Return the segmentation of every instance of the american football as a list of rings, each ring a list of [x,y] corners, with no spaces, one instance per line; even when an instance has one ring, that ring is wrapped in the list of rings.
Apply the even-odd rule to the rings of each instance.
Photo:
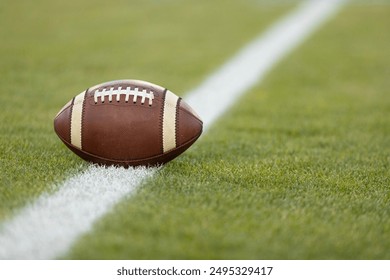
[[[194,110],[179,97],[167,89],[148,82],[136,80],[118,80],[100,84],[87,89],[76,96],[64,106],[56,116],[54,122],[55,132],[68,148],[82,158],[90,162],[102,165],[114,165],[127,167],[132,166],[154,166],[163,164],[173,159],[185,151],[198,139],[202,132],[203,123]]]

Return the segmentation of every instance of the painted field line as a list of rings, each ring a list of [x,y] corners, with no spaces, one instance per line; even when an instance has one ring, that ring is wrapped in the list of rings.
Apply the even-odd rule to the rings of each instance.
[[[299,8],[277,23],[245,47],[234,57],[230,60],[217,71],[207,78],[199,87],[188,93],[185,99],[204,120],[205,130],[239,98],[244,93],[260,82],[269,71],[284,57],[303,41],[329,17],[337,11],[345,1],[341,0],[313,0],[309,1],[305,1]]]
[[[103,168],[90,166],[87,170],[68,179],[58,187],[58,191],[53,194],[44,194],[31,204],[25,207],[11,219],[0,225],[0,259],[49,259],[56,258],[66,253],[78,237],[92,229],[93,224],[108,212],[124,197],[131,195],[144,181],[155,173],[157,169],[144,169]],[[204,121],[205,131],[209,128],[219,116],[229,109],[240,96],[260,81],[269,70],[280,60],[297,46],[331,15],[335,13],[345,0],[314,0],[305,2],[298,8],[244,48],[235,56],[209,77],[198,87],[187,94],[185,100],[197,111]]]

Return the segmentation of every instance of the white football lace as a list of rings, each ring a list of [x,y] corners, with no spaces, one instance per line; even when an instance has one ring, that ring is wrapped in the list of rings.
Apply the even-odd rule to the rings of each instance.
[[[138,88],[132,89],[129,87],[122,89],[122,87],[117,87],[119,88],[115,89],[112,86],[108,91],[105,87],[101,91],[97,90],[95,92],[94,97],[95,105],[98,101],[98,97],[102,98],[100,99],[103,104],[107,95],[109,100],[107,101],[112,102],[112,96],[116,94],[116,101],[119,102],[120,100],[120,95],[124,95],[125,97],[125,102],[129,102],[129,96],[132,95],[133,97],[133,103],[136,103],[138,97],[141,97],[141,102],[142,106],[145,102],[145,99],[148,99],[148,103],[150,107],[151,106],[154,98],[154,94],[150,91],[149,93],[145,90],[140,91]]]

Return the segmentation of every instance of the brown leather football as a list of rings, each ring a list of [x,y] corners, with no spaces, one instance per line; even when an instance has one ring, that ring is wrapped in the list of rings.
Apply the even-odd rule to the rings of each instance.
[[[56,116],[54,122],[54,128],[56,133],[69,149],[85,160],[102,165],[135,166],[141,165],[148,166],[154,166],[163,164],[173,159],[182,153],[194,143],[202,133],[203,124],[200,118],[189,105],[185,103],[182,99],[163,87],[147,82],[136,80],[119,80],[100,84],[87,89],[75,97],[64,106]]]

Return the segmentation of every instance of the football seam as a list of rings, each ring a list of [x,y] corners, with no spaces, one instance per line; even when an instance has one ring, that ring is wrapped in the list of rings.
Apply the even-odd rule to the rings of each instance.
[[[72,125],[72,116],[73,108],[75,97],[73,97],[70,107],[69,122],[69,140],[71,143]]]
[[[86,105],[85,107],[88,92],[89,88],[87,88],[85,92],[84,97],[82,108],[81,123],[80,135],[81,143],[81,148],[83,148],[83,135],[84,127],[85,113],[85,109]]]
[[[166,94],[168,90],[166,87],[163,93],[161,105],[160,120],[160,126],[159,124],[160,130],[160,134],[161,136],[159,140],[161,141],[160,145],[161,149],[161,154],[164,154],[164,146],[163,142],[164,136],[163,123],[164,113],[164,106],[165,102]]]
[[[179,112],[181,100],[181,97],[179,97],[176,105],[176,109],[175,126],[175,142],[177,147],[178,145],[178,138],[179,132],[178,134],[179,124]]]

